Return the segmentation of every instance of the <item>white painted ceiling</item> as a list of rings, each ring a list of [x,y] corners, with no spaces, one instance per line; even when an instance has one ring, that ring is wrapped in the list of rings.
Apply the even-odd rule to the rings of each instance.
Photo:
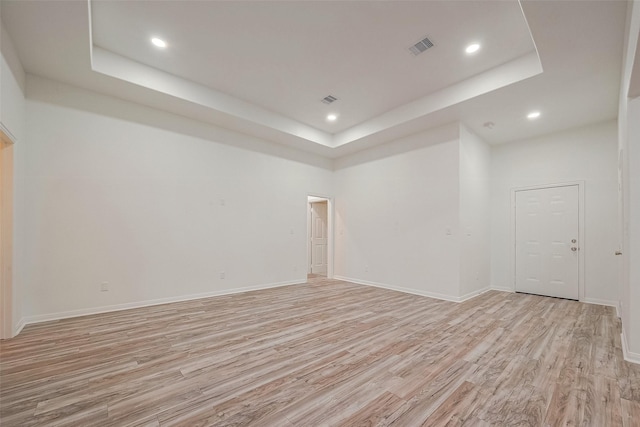
[[[94,44],[112,52],[218,90],[330,133],[339,132],[392,109],[535,50],[524,18],[517,2],[353,2],[192,2],[187,7],[181,2],[132,2],[94,1],[92,7]],[[411,54],[408,48],[427,35],[436,46],[418,56]],[[464,47],[474,41],[481,41],[485,46],[481,54],[465,55]],[[150,46],[149,41],[154,34],[170,43],[169,48],[161,51]],[[339,98],[331,107],[321,104],[321,99],[330,94]],[[338,113],[341,119],[331,124],[324,119],[329,111]],[[451,22],[457,22],[458,29],[452,30]]]
[[[2,0],[2,21],[14,43],[27,72],[169,111],[334,158],[405,135],[460,120],[490,143],[502,143],[616,117],[622,58],[622,47],[627,4],[623,1],[454,1],[120,1],[24,1]],[[427,36],[436,46],[416,57],[407,48]],[[479,52],[471,56],[464,54],[465,45],[475,41],[483,45]],[[153,35],[165,39],[169,46],[161,51],[148,42]],[[534,122],[525,118],[531,109],[541,109],[542,117]],[[335,95],[339,100],[329,106],[320,102],[325,95]],[[329,112],[339,113],[339,120],[330,124],[324,119]],[[491,129],[483,124],[495,123]]]

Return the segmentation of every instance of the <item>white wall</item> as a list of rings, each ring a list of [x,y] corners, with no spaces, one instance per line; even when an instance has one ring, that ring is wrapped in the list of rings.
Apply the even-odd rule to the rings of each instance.
[[[490,245],[490,176],[491,156],[490,147],[480,138],[465,127],[461,125],[460,136],[460,241],[461,246],[460,277],[460,296],[464,298],[485,289],[490,286],[490,253],[487,249]]]
[[[20,140],[23,133],[24,115],[24,96],[25,74],[14,48],[11,38],[2,25],[0,29],[0,49],[2,53],[2,59],[0,65],[0,88],[1,92],[0,105],[0,119],[5,128],[9,130],[13,136]]]
[[[640,98],[636,98],[628,102],[627,117],[628,131],[627,135],[629,143],[628,150],[629,179],[628,184],[628,198],[627,202],[628,210],[626,229],[628,242],[627,246],[628,256],[628,282],[625,287],[625,295],[627,303],[626,321],[624,326],[630,359],[640,364]]]
[[[512,188],[576,181],[585,181],[585,240],[580,246],[585,252],[585,300],[616,305],[618,300],[618,277],[617,260],[614,254],[618,248],[617,217],[617,133],[615,120],[557,133],[543,137],[492,147],[491,167],[492,171],[492,219],[491,272],[492,288],[514,289],[510,273],[510,193]]]
[[[29,75],[27,82],[27,163],[24,171],[26,214],[22,223],[26,252],[24,315],[31,321],[197,295],[213,294],[277,284],[306,281],[306,224],[307,193],[332,195],[331,161],[176,116]],[[110,291],[100,292],[101,282],[109,282]]]
[[[380,285],[416,293],[456,300],[459,296],[460,245],[459,240],[459,128],[455,125],[412,136],[337,160],[335,168],[336,208],[336,246],[335,275],[356,282]]]
[[[25,101],[24,94],[25,74],[6,29],[0,27],[0,48],[1,52],[0,73],[0,123],[16,140],[13,150],[14,173],[17,174],[23,169],[25,160]],[[14,250],[13,261],[12,296],[13,300],[12,309],[13,323],[12,328],[15,334],[22,316],[21,307],[23,278],[20,267],[23,263],[23,252],[22,237],[20,224],[23,216],[23,181],[16,175],[14,179],[14,221],[13,246]]]
[[[623,330],[623,348],[628,359],[640,363],[640,166],[640,105],[640,98],[628,99],[632,78],[637,84],[640,80],[640,65],[635,65],[640,37],[640,1],[635,0],[629,3],[625,36],[618,120],[620,164],[620,180],[621,190],[619,204],[621,212],[620,238],[623,251],[623,258],[620,277],[620,301]]]

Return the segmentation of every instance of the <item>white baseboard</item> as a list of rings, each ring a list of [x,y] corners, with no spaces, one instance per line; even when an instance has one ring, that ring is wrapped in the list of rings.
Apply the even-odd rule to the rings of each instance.
[[[501,286],[493,285],[489,287],[491,288],[489,289],[504,292],[508,292],[513,293],[516,291],[512,288],[507,286]]]
[[[15,328],[14,336],[19,334],[26,325],[69,318],[124,310],[199,299],[266,289],[304,283],[304,281],[296,280],[245,287],[236,289],[221,290],[203,293],[172,297],[106,306],[40,315],[23,317],[18,323]],[[370,286],[453,302],[461,302],[466,301],[489,290],[512,292],[514,290],[494,286],[475,291],[459,297],[443,294],[418,290],[335,275],[333,279]],[[640,364],[640,354],[631,352],[628,348],[625,332],[623,326],[621,336],[624,359],[630,362]],[[618,302],[598,299],[586,299],[582,302],[616,307],[619,316],[620,311]]]
[[[473,298],[477,296],[490,290],[489,286],[484,287],[484,288],[477,290],[471,292],[459,297],[459,301],[457,302],[463,302]]]
[[[619,318],[619,305],[618,301],[600,299],[592,298],[585,298],[579,301],[581,302],[591,304],[607,306],[615,307],[618,316]]]
[[[20,332],[24,326],[31,324],[96,314],[125,310],[177,302],[187,301],[218,296],[241,293],[304,283],[304,280],[295,280],[282,282],[252,286],[244,287],[235,289],[219,290],[210,292],[171,297],[128,303],[106,306],[83,309],[25,317],[20,322],[18,331],[16,334]]]
[[[477,291],[472,292],[460,297],[449,295],[406,288],[382,283],[369,281],[358,279],[335,275],[333,279],[341,280],[357,284],[376,287],[410,294],[422,296],[453,302],[463,302],[489,290],[489,288],[487,287]]]
[[[615,307],[616,309],[617,316],[620,317],[620,306],[618,301],[593,298],[583,298],[580,302],[599,305],[610,306]],[[514,293],[515,291],[514,289],[507,287],[492,285],[489,289],[494,290]]]
[[[5,125],[1,120],[0,122],[0,131],[1,131],[7,136],[10,141],[11,144],[15,144],[17,142],[17,138],[15,136]]]
[[[15,325],[13,336],[14,337],[18,335],[26,325],[26,320],[23,316],[23,319],[22,317],[16,326]]]
[[[630,351],[628,347],[628,341],[627,341],[624,327],[623,325],[621,336],[621,343],[623,352],[623,356],[626,361],[633,363],[640,364],[640,353],[635,353]]]

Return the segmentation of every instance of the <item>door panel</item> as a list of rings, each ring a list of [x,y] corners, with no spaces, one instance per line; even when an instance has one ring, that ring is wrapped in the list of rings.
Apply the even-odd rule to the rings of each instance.
[[[325,275],[327,274],[327,244],[328,240],[327,219],[327,202],[316,202],[311,204],[311,243],[312,247],[311,256],[311,273]]]
[[[515,220],[516,230],[515,258],[516,262],[516,291],[573,299],[579,299],[579,259],[578,255],[579,245],[579,197],[578,184],[559,187],[519,191],[515,192],[516,206]]]

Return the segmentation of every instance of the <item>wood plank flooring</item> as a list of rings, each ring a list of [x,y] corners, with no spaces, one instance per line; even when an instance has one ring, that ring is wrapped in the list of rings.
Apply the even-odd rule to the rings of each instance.
[[[0,343],[0,423],[3,427],[16,426],[381,426],[508,425],[547,426],[575,425],[592,426],[640,426],[640,366],[624,362],[621,351],[620,325],[613,308],[544,297],[492,291],[460,304],[316,277],[306,284],[64,320],[27,326],[17,338]]]

